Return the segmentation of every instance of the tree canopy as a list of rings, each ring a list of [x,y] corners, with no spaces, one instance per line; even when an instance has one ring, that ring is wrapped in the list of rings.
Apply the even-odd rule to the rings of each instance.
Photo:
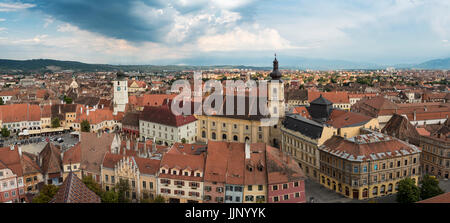
[[[89,121],[85,120],[84,119],[81,123],[81,131],[84,132],[90,132],[90,125]]]
[[[52,185],[48,184],[50,185],[44,185],[37,196],[33,198],[32,203],[49,203],[53,197],[54,197],[57,192],[59,188],[58,186]]]
[[[406,178],[400,181],[399,181],[397,197],[397,202],[402,203],[412,203],[416,202],[420,200],[420,190],[418,186],[416,186],[414,181],[410,178]]]
[[[445,192],[439,187],[439,182],[436,178],[429,175],[425,175],[420,183],[421,184],[420,191],[420,198],[423,199],[427,199],[441,194]]]

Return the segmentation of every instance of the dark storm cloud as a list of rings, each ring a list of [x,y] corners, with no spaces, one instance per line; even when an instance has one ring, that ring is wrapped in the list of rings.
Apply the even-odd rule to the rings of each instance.
[[[203,0],[172,1],[156,0],[67,0],[40,0],[38,1],[28,1],[37,5],[33,10],[38,10],[57,19],[57,20],[71,24],[85,30],[106,36],[136,42],[142,42],[146,41],[157,42],[168,42],[167,35],[174,28],[176,16],[193,15],[204,13],[208,13],[217,17],[222,15],[221,9],[216,7],[211,7],[211,1]],[[199,36],[205,33],[210,26],[214,26],[220,31],[225,31],[219,25],[205,19],[188,28],[189,31],[183,39],[183,42],[195,40]],[[247,12],[252,11],[244,6],[232,10],[236,12]],[[242,22],[248,19],[250,14],[242,13],[241,20],[235,22]],[[249,5],[254,8],[254,3]]]

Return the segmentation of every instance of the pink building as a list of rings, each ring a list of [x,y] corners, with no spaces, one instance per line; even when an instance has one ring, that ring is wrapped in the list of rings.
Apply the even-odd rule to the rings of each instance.
[[[305,178],[304,174],[298,165],[293,158],[287,155],[275,148],[271,147],[267,147],[266,155],[267,163],[268,187],[268,203],[306,203],[305,188],[305,184],[304,182]]]
[[[10,147],[6,147],[0,148],[0,203],[13,203],[24,202],[25,195],[24,190],[23,175],[21,161],[21,153],[20,149],[16,146],[12,146]]]

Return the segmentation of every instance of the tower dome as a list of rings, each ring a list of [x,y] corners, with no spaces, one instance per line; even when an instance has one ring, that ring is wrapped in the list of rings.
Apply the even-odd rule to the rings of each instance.
[[[276,57],[276,53],[275,56],[275,58],[273,62],[273,70],[270,75],[270,76],[272,79],[273,80],[280,80],[282,76],[281,72],[278,69],[278,61]]]

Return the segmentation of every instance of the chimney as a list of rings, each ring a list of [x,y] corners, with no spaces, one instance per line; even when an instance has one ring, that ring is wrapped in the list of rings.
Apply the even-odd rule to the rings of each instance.
[[[151,153],[155,153],[156,151],[156,143],[154,140],[152,143]]]
[[[249,140],[246,140],[245,143],[245,159],[250,159],[250,156],[251,154]]]
[[[22,157],[22,152],[21,147],[18,147],[18,152],[20,157]]]
[[[131,140],[127,139],[126,144],[126,149],[129,150],[130,150],[130,141]]]
[[[86,115],[89,116],[89,109],[86,109]]]

